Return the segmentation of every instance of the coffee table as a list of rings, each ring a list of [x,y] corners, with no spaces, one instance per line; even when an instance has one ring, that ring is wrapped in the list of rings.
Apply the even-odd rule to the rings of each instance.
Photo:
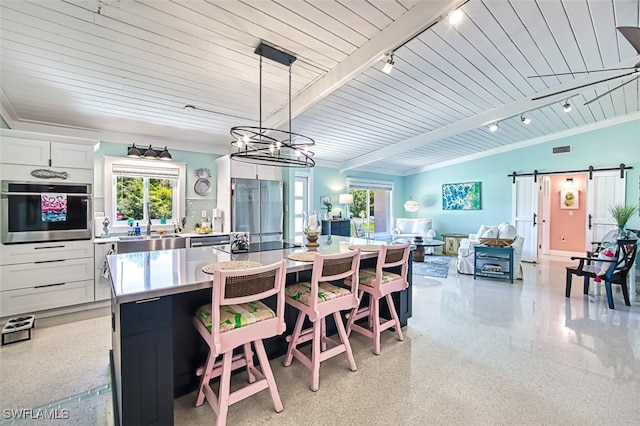
[[[425,239],[416,241],[415,239],[411,240],[412,246],[416,246],[413,252],[413,262],[424,262],[425,251],[425,247],[439,247],[444,245],[444,241],[435,239]]]

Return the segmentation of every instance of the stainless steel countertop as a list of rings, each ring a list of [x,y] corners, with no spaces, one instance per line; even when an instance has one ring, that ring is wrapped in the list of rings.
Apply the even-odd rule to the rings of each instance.
[[[313,262],[288,261],[287,254],[294,252],[307,251],[306,247],[252,253],[234,254],[225,253],[212,247],[192,248],[112,255],[107,257],[110,273],[117,303],[126,303],[201,289],[211,287],[213,276],[202,272],[202,268],[209,264],[233,260],[246,260],[259,262],[265,265],[274,263],[283,259],[287,261],[287,272],[295,272],[311,269]],[[346,252],[352,244],[381,244],[385,242],[350,237],[332,236],[321,236],[317,241],[321,244],[317,251],[332,253]],[[362,258],[377,258],[377,252],[362,252]]]

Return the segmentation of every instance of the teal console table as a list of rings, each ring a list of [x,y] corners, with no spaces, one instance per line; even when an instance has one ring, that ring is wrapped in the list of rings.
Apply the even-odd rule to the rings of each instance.
[[[474,279],[478,276],[507,279],[513,284],[513,248],[510,246],[504,247],[480,245],[475,247],[474,266]]]

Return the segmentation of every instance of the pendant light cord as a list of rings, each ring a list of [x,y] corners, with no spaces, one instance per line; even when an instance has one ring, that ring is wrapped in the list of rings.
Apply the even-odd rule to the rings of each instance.
[[[289,103],[288,107],[289,111],[289,141],[291,145],[291,136],[292,128],[291,124],[292,116],[292,110],[291,106],[292,98],[291,94],[292,92],[292,65],[290,62],[289,67]]]
[[[262,141],[262,87],[263,57],[264,56],[260,55],[259,68],[260,72],[259,73],[259,88],[260,86],[259,95],[259,126],[260,138]]]

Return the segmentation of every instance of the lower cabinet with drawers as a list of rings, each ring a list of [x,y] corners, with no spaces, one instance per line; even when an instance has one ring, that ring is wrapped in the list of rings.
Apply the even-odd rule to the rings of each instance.
[[[0,317],[15,315],[85,303],[94,301],[94,247],[90,240],[46,243],[4,245],[0,246]]]

